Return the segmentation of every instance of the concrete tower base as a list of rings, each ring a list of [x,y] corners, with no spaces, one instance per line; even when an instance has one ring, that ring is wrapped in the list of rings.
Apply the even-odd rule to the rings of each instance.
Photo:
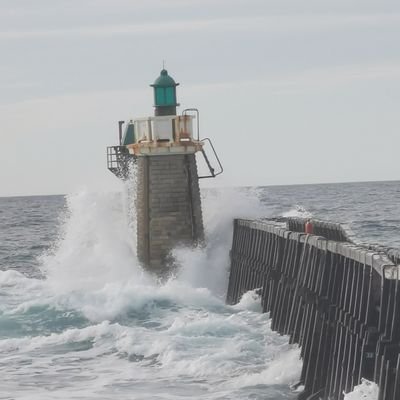
[[[196,159],[194,154],[180,154],[177,155],[139,156],[137,162],[137,195],[136,199],[137,221],[137,249],[139,260],[146,266],[158,272],[165,265],[167,256],[171,249],[179,245],[193,245],[203,240],[204,236],[200,195]]]

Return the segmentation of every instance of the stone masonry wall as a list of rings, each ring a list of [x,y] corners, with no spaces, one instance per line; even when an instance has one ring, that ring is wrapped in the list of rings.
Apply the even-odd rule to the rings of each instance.
[[[170,250],[180,244],[191,245],[203,240],[203,227],[200,194],[195,154],[189,155],[178,155],[144,156],[138,158],[137,180],[138,184],[136,204],[137,210],[137,246],[139,260],[152,269],[158,269],[162,267]]]

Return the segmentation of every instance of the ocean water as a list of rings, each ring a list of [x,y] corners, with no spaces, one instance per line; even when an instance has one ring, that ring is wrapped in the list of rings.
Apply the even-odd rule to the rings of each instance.
[[[207,190],[203,191],[203,212],[208,245],[201,249],[178,248],[173,251],[179,267],[163,282],[141,269],[136,257],[135,242],[135,225],[128,193],[92,193],[84,191],[66,196],[0,198],[0,399],[197,399],[294,399],[297,395],[289,386],[298,380],[301,369],[298,347],[288,344],[288,339],[271,331],[268,315],[261,313],[258,298],[254,293],[247,293],[237,306],[227,306],[224,301],[227,284],[233,217],[250,218],[280,216],[311,216],[343,222],[359,240],[400,247],[400,182],[366,183]],[[365,382],[348,396],[345,400],[376,399],[376,386]]]

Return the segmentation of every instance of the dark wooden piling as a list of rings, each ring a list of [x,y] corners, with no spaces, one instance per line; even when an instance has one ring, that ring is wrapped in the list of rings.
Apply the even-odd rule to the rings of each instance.
[[[289,336],[290,342],[300,344],[303,363],[301,381],[305,388],[299,396],[300,400],[322,399],[327,400],[340,400],[365,378],[376,382],[379,386],[379,400],[398,400],[400,396],[400,300],[399,271],[400,253],[392,249],[360,246],[353,243],[340,225],[318,221],[314,226],[314,235],[303,234],[304,220],[288,220],[288,229],[266,222],[238,220],[234,220],[234,231],[231,255],[231,266],[227,297],[227,302],[233,304],[238,302],[243,294],[249,290],[260,289],[263,311],[270,313],[272,329]]]

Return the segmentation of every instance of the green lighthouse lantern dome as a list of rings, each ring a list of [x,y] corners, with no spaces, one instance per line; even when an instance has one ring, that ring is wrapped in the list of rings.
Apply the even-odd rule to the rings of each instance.
[[[177,103],[176,94],[176,88],[179,84],[169,75],[167,69],[162,69],[160,75],[151,86],[153,87],[154,91],[154,98],[155,116],[176,115],[176,107],[180,105]]]

